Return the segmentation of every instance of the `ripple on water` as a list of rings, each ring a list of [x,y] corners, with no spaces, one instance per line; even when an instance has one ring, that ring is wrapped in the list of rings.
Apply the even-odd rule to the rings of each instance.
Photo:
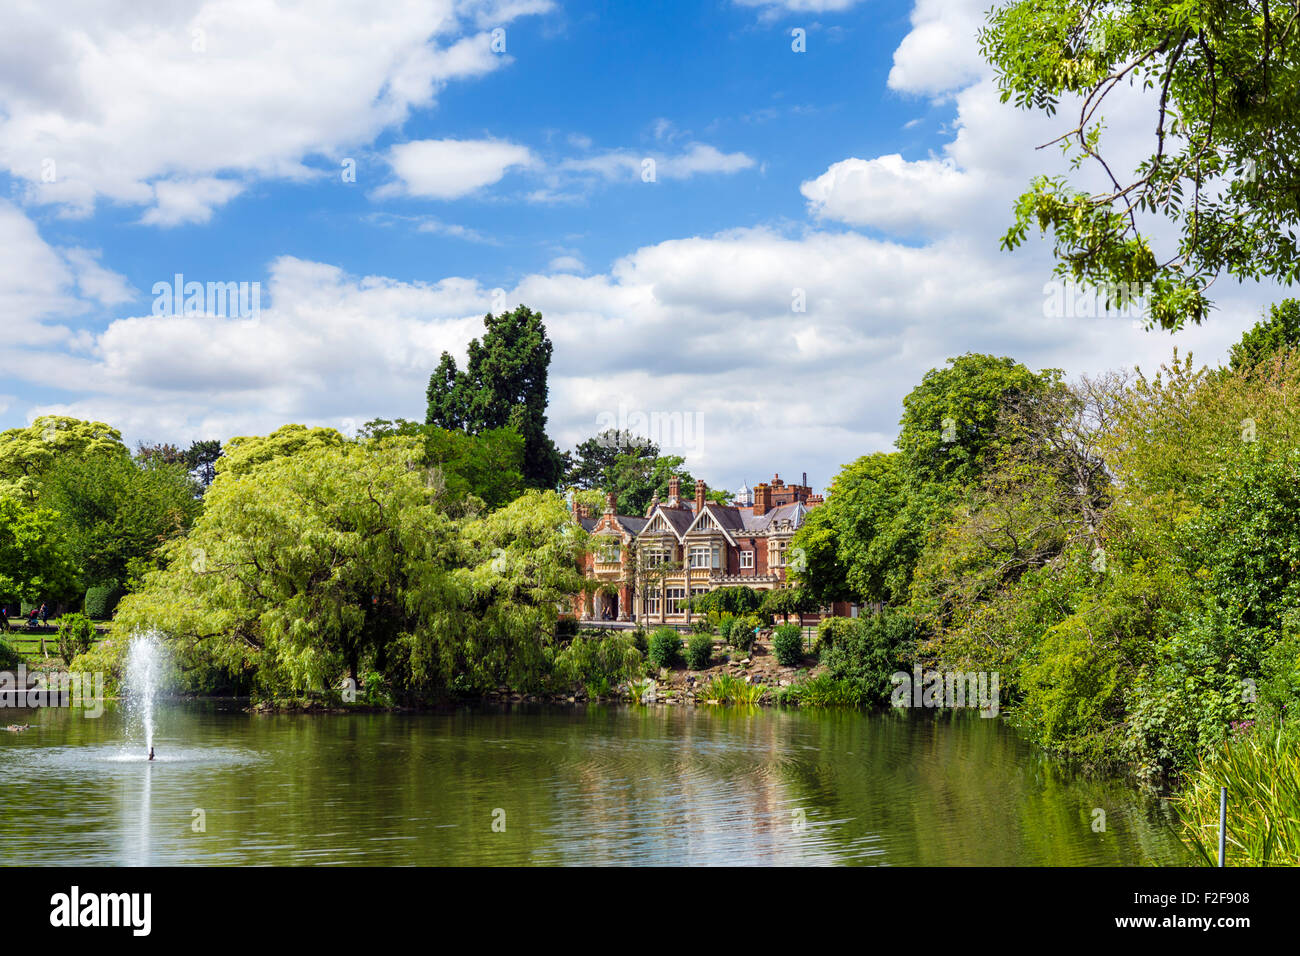
[[[160,751],[155,744],[155,758],[152,762],[139,748],[120,745],[36,747],[13,752],[9,764],[12,770],[34,776],[45,773],[72,774],[78,773],[129,772],[154,766],[180,766],[221,769],[247,766],[265,760],[264,754],[249,749],[225,747],[180,747]]]

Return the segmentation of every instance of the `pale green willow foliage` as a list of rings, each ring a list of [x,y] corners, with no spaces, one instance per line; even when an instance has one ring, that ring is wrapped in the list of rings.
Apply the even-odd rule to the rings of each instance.
[[[475,507],[449,516],[437,474],[421,465],[421,445],[413,438],[386,438],[305,447],[217,477],[206,497],[205,510],[188,535],[163,547],[161,569],[148,575],[141,590],[121,601],[114,626],[119,632],[152,627],[162,631],[189,667],[216,667],[235,675],[253,673],[261,692],[286,693],[336,686],[343,677],[371,667],[399,691],[445,686],[467,675],[477,684],[526,676],[546,660],[560,603],[582,586],[576,559],[585,543],[555,493],[529,493],[490,515]]]

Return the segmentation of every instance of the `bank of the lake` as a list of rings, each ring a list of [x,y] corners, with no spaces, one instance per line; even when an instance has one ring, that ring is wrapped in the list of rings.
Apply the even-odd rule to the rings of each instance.
[[[1002,722],[958,714],[872,714],[842,710],[604,705],[467,707],[423,714],[254,715],[214,705],[172,705],[159,713],[156,762],[146,763],[116,708],[94,721],[65,708],[21,712],[29,732],[0,737],[7,782],[0,796],[0,863],[7,864],[632,864],[1147,865],[1185,862],[1170,810],[1119,779],[1079,778],[1044,757]]]

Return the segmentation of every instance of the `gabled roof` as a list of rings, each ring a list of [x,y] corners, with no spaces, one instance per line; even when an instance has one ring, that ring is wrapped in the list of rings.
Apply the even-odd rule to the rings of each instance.
[[[791,522],[792,528],[798,528],[802,523],[807,511],[806,507],[800,502],[795,502],[776,507],[761,515],[755,515],[750,512],[740,512],[745,531],[760,532],[770,530],[782,521],[787,520]]]
[[[706,514],[710,517],[732,545],[737,544],[731,532],[735,530],[740,530],[739,513],[735,508],[706,503],[701,511],[695,515],[685,533],[689,534],[696,529]]]
[[[662,518],[668,530],[672,532],[677,539],[681,541],[694,518],[692,511],[682,508],[671,508],[661,505],[654,510],[649,518],[644,519],[643,531],[654,523],[657,518]]]

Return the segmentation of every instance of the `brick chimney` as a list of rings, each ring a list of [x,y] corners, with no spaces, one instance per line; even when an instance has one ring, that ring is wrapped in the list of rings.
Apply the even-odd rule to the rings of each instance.
[[[614,514],[616,510],[616,497],[615,493],[611,491],[606,494],[606,503],[605,514]]]
[[[809,509],[814,508],[824,503],[824,497],[821,495],[810,495],[807,500],[806,504]]]
[[[695,513],[699,514],[704,508],[707,485],[703,479],[696,479],[695,484]]]
[[[765,514],[771,509],[772,505],[771,487],[766,483],[759,483],[754,489],[754,497],[753,514],[757,516]]]
[[[575,494],[571,503],[572,517],[575,523],[579,522],[582,516],[582,507]]]
[[[669,478],[669,485],[667,507],[676,508],[680,508],[680,480],[678,476],[674,475]]]

